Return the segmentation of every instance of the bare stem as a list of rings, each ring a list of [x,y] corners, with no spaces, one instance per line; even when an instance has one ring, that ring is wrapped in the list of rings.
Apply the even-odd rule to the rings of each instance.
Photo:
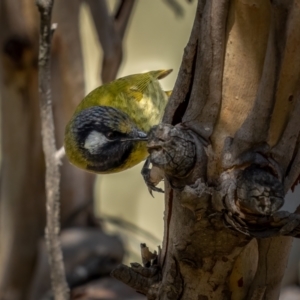
[[[46,169],[46,201],[47,223],[45,231],[45,235],[48,252],[51,271],[51,280],[53,293],[56,300],[64,300],[69,299],[69,289],[66,281],[63,260],[62,252],[58,235],[60,230],[59,213],[59,190],[60,174],[58,161],[55,156],[56,150],[54,131],[54,125],[52,107],[50,80],[50,60],[51,38],[53,31],[51,27],[51,14],[54,0],[37,0],[36,3],[40,12],[41,21],[40,26],[39,65],[39,88],[40,98],[41,120],[43,147],[45,155]]]

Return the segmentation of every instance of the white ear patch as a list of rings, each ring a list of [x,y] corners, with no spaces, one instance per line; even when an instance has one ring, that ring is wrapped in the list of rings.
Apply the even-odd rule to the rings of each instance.
[[[84,148],[85,148],[92,154],[96,154],[99,150],[99,148],[108,142],[108,139],[101,133],[97,131],[92,131],[87,137],[85,141]]]

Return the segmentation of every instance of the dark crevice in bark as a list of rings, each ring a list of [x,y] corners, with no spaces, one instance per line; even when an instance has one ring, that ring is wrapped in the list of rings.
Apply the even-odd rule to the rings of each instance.
[[[189,93],[191,85],[193,84],[192,78],[193,74],[193,66],[195,62],[195,56],[197,52],[198,42],[198,37],[200,29],[200,22],[202,15],[203,6],[204,6],[207,0],[199,0],[196,12],[195,19],[189,41],[187,45],[184,50],[184,54],[176,82],[169,101],[166,107],[163,119],[162,121],[165,123],[172,124],[175,112],[178,108],[181,103],[187,99],[187,94]],[[188,101],[186,104],[188,105]]]
[[[196,66],[197,74],[193,83],[193,87],[189,104],[186,113],[183,118],[183,122],[185,123],[202,137],[208,140],[213,131],[214,125],[216,123],[221,105],[222,91],[222,79],[223,73],[219,71],[223,69],[225,49],[226,23],[229,5],[229,0],[224,0],[220,1],[215,1],[207,2],[204,8],[203,15],[201,22],[201,26],[198,49]]]
[[[165,217],[164,215],[165,222],[164,220],[165,227],[164,225],[165,230],[165,234],[166,238],[165,238],[162,250],[162,256],[161,254],[160,264],[162,268],[163,269],[165,265],[166,254],[168,250],[169,242],[169,228],[172,215],[173,201],[173,189],[170,189],[169,194],[165,201],[166,202]]]
[[[300,155],[299,151],[300,147],[300,135],[299,133],[296,146],[294,150],[293,156],[288,167],[287,166],[286,175],[285,186],[285,190],[290,186],[291,186],[291,190],[293,193],[295,188],[300,182],[299,168],[300,162]]]
[[[176,259],[177,258],[173,257],[174,260],[176,265],[176,269],[178,273],[179,281],[181,286],[181,290],[180,288],[178,295],[178,299],[182,299],[184,292],[184,288],[185,284],[184,283],[184,279],[180,271],[180,265]]]
[[[189,84],[190,84],[184,100],[181,102],[179,104],[174,113],[171,124],[174,125],[181,123],[184,115],[188,106],[190,97],[191,97],[192,88],[195,74],[197,57],[197,44],[196,47],[195,54],[192,61],[191,74],[187,74],[187,75],[189,78]]]

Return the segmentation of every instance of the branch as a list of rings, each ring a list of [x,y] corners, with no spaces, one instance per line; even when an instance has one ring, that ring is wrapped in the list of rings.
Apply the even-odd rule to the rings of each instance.
[[[120,5],[114,18],[110,15],[105,1],[99,0],[85,0],[89,6],[100,42],[103,50],[103,58],[101,74],[102,82],[105,83],[109,82],[115,79],[123,57],[122,42],[134,4],[135,0],[123,0]]]
[[[176,16],[181,17],[185,16],[184,15],[184,9],[181,4],[181,3],[176,0],[164,0],[165,3],[172,9]]]
[[[54,0],[37,0],[36,3],[40,12],[41,21],[40,26],[39,64],[39,83],[40,103],[43,149],[45,154],[46,170],[46,198],[47,222],[45,234],[51,272],[51,278],[52,288],[55,299],[60,300],[69,299],[69,289],[66,282],[62,253],[58,234],[60,230],[59,215],[59,186],[60,178],[59,165],[55,155],[56,151],[54,132],[54,123],[53,119],[52,106],[50,82],[50,60],[51,38],[53,31],[51,27],[51,14]]]
[[[121,40],[123,40],[126,29],[128,25],[129,19],[132,12],[134,6],[135,0],[122,0],[115,15],[115,27],[116,31],[119,35],[121,38]]]

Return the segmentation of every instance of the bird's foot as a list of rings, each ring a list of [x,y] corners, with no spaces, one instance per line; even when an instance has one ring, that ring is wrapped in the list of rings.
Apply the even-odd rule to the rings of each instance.
[[[148,188],[149,192],[153,198],[153,191],[163,193],[165,191],[160,188],[156,187],[156,186],[159,182],[163,180],[163,178],[162,171],[158,168],[154,166],[151,168],[149,168],[150,164],[150,161],[148,157],[141,171],[141,173]]]

